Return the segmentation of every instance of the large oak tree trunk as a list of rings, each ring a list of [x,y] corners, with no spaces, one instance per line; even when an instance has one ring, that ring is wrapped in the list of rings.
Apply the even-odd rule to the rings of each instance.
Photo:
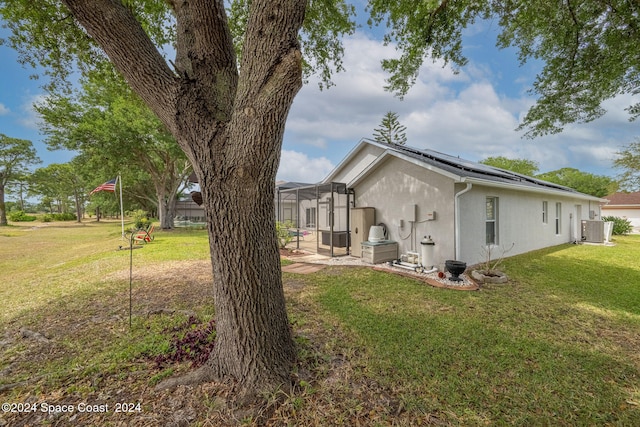
[[[207,216],[215,284],[214,291],[216,318],[216,344],[207,364],[216,378],[232,378],[242,382],[245,388],[259,390],[288,382],[292,362],[295,356],[285,308],[278,251],[274,234],[273,186],[267,180],[260,182],[253,179],[241,180],[218,178],[204,183],[203,192],[205,211]],[[273,162],[268,168],[274,168]]]
[[[63,0],[92,37],[98,42],[131,86],[167,126],[189,158],[199,179],[207,218],[214,280],[214,303],[216,315],[216,344],[200,377],[235,381],[241,394],[251,394],[290,383],[290,369],[295,359],[295,349],[286,312],[274,220],[274,200],[275,182],[286,118],[294,98],[302,84],[301,55],[297,38],[304,16],[307,0],[252,0],[240,67],[236,63],[235,52],[222,0],[171,0],[177,23],[175,71],[169,68],[128,9],[115,0]]]

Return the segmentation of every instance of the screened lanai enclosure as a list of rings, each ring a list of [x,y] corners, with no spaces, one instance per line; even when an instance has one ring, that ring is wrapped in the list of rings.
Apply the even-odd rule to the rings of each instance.
[[[348,255],[350,247],[349,228],[349,214],[352,197],[350,191],[344,183],[331,183],[308,185],[289,183],[277,188],[276,201],[276,219],[281,222],[291,221],[292,227],[289,231],[294,238],[289,246],[333,257],[337,256]]]

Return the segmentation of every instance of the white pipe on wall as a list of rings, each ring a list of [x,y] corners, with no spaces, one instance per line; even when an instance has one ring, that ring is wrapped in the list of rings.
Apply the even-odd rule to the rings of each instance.
[[[465,193],[471,190],[473,186],[472,183],[466,182],[466,188],[455,194],[454,201],[454,216],[455,214],[454,224],[455,246],[454,250],[455,254],[455,259],[460,261],[460,216],[459,197]]]

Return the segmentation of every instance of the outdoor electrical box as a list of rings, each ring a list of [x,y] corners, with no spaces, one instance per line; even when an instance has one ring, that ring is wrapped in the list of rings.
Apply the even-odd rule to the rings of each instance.
[[[405,221],[412,222],[416,222],[417,212],[417,205],[413,204],[408,204],[410,205],[404,205],[403,210],[403,218]]]
[[[428,211],[426,214],[426,218],[428,221],[432,221],[436,219],[436,212],[434,211]]]

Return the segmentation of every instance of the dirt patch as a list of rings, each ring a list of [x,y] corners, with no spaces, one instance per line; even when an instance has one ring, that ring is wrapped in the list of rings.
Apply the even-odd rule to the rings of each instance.
[[[279,249],[280,255],[282,258],[289,259],[295,259],[295,258],[304,256],[309,255],[309,253],[302,250],[285,248],[281,249],[283,248]]]
[[[211,264],[209,260],[200,260],[198,261],[179,261],[156,264],[148,268],[134,268],[132,277],[133,297],[134,304],[140,314],[152,313],[164,310],[178,309],[187,307],[195,301],[202,301],[213,297],[213,280]],[[107,280],[129,281],[129,271],[125,270],[109,276]]]

